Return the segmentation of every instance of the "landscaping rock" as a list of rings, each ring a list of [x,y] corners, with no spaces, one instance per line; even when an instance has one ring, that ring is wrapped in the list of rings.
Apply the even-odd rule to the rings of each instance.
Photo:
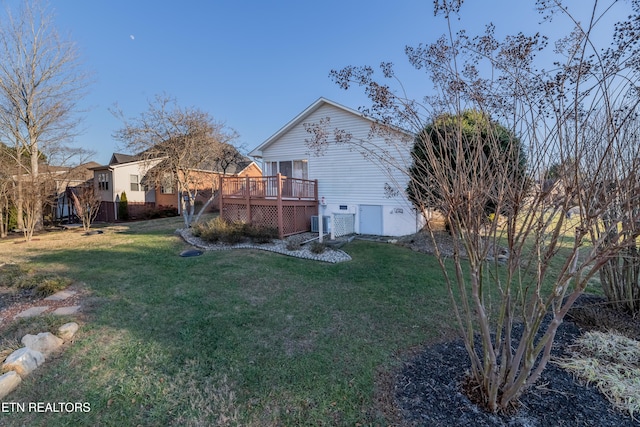
[[[247,243],[231,244],[206,242],[198,237],[194,237],[190,228],[180,229],[176,231],[189,244],[207,251],[214,250],[247,249],[257,249],[305,259],[334,263],[352,260],[351,257],[345,252],[341,250],[327,250],[318,254],[314,253],[307,247],[295,247],[295,244],[290,244],[285,240],[274,240],[270,243]],[[312,235],[312,233],[307,233],[307,235]]]
[[[39,352],[42,353],[45,358],[54,352],[58,351],[64,342],[62,339],[57,337],[49,332],[44,332],[37,335],[26,334],[22,339],[21,342],[26,347]]]
[[[71,297],[75,295],[77,293],[74,291],[64,290],[62,291],[56,292],[56,293],[45,298],[43,299],[46,301],[61,301]]]
[[[70,341],[73,337],[79,328],[78,324],[74,322],[69,322],[59,327],[58,332],[58,336],[66,342]]]
[[[6,371],[14,371],[20,375],[23,378],[34,370],[44,362],[44,355],[38,351],[33,350],[27,347],[23,347],[15,351],[8,356],[1,368]]]
[[[81,307],[80,305],[76,305],[74,306],[70,306],[60,307],[56,309],[51,313],[54,315],[69,315],[77,313],[80,309]]]
[[[23,318],[36,316],[44,312],[49,309],[49,306],[40,306],[36,307],[32,307],[19,313],[14,317],[16,318]]]
[[[182,257],[192,257],[199,256],[203,254],[203,251],[195,249],[189,249],[181,252],[180,255]]]
[[[21,383],[22,379],[19,374],[14,371],[10,371],[0,376],[0,400],[4,399],[7,395],[17,388],[17,386]]]

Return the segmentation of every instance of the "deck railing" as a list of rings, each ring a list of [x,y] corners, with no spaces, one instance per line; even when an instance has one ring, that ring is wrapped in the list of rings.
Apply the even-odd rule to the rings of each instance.
[[[317,180],[309,180],[294,178],[290,178],[279,174],[275,176],[253,177],[235,177],[237,176],[220,177],[220,186],[223,197],[234,198],[270,198],[299,199],[297,200],[308,199],[317,200]]]
[[[222,217],[229,220],[238,220],[253,224],[278,228],[280,239],[285,236],[310,230],[310,219],[312,215],[317,215],[318,197],[318,189],[317,180],[308,180],[286,177],[279,174],[275,176],[253,177],[220,176],[219,186],[221,190],[220,205],[220,212]]]

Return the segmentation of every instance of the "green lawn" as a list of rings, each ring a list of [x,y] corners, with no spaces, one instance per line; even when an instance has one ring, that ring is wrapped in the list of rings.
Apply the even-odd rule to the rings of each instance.
[[[343,248],[354,260],[336,265],[299,259],[257,250],[212,251],[191,259],[177,256],[187,245],[173,234],[181,219],[165,219],[106,228],[103,235],[81,236],[80,232],[56,232],[26,245],[0,240],[0,258],[28,263],[35,268],[59,273],[86,285],[85,315],[74,343],[58,358],[48,361],[6,399],[13,402],[89,402],[90,413],[0,413],[0,425],[149,425],[378,425],[387,423],[376,403],[384,376],[395,369],[401,359],[416,346],[451,336],[456,332],[446,291],[437,262],[432,257],[389,244],[354,241]],[[42,319],[19,323],[5,334],[36,333],[70,319]]]

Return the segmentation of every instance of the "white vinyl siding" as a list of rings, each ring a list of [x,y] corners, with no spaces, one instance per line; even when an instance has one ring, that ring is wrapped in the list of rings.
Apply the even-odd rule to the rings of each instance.
[[[353,140],[367,141],[371,125],[370,121],[330,105],[324,105],[264,150],[265,169],[271,173],[269,162],[280,162],[287,160],[307,159],[307,179],[317,179],[319,183],[319,195],[332,200],[343,200],[350,203],[373,205],[389,204],[390,200],[385,195],[385,183],[398,187],[402,196],[407,180],[400,171],[389,171],[364,156],[363,151],[354,144],[346,143],[339,144],[331,143],[322,155],[316,156],[310,153],[305,141],[312,136],[304,129],[304,123],[317,123],[325,117],[330,117],[329,129],[345,129],[353,135]],[[397,148],[381,140],[374,143],[380,146],[385,146],[393,156]],[[402,163],[407,159],[401,159]]]
[[[371,121],[351,112],[328,103],[324,103],[287,129],[287,131],[261,149],[266,175],[274,175],[278,170],[282,173],[282,162],[291,161],[294,176],[306,169],[307,179],[318,181],[318,196],[326,200],[325,214],[346,213],[355,215],[355,225],[359,228],[360,212],[359,206],[377,206],[382,216],[382,234],[397,236],[413,233],[420,228],[422,220],[416,217],[413,207],[406,197],[405,191],[408,180],[406,172],[410,166],[410,153],[414,140],[409,136],[390,142],[381,137],[370,139]],[[330,141],[321,154],[317,155],[304,142],[313,136],[305,130],[304,123],[317,123],[330,117],[328,124],[329,141],[333,139],[333,129],[344,130],[351,135],[351,142],[336,143]],[[376,161],[374,156],[366,155],[369,148],[384,158],[384,162]],[[301,159],[307,162],[297,164]],[[395,167],[388,167],[390,161]],[[389,187],[393,190],[390,196]]]
[[[131,162],[122,164],[112,165],[111,180],[112,190],[111,197],[111,201],[115,201],[120,196],[123,191],[127,193],[127,198],[129,202],[155,202],[155,188],[145,189],[141,183],[148,168],[152,167],[158,162],[150,163],[140,162]],[[132,191],[132,175],[138,176],[138,185],[139,191]]]

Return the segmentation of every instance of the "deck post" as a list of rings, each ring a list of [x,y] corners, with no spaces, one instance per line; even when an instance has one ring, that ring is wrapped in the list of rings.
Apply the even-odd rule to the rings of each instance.
[[[250,180],[249,176],[246,176],[245,181],[245,186],[244,190],[245,194],[245,204],[247,212],[246,211],[247,218],[247,222],[248,224],[252,224],[251,206],[251,197]]]
[[[276,187],[277,195],[277,216],[279,236],[280,240],[284,238],[284,227],[283,214],[282,191],[282,176],[279,172],[277,175],[277,189]]]
[[[318,196],[318,179],[314,180],[314,199],[316,204],[317,214],[320,219],[319,199]]]

